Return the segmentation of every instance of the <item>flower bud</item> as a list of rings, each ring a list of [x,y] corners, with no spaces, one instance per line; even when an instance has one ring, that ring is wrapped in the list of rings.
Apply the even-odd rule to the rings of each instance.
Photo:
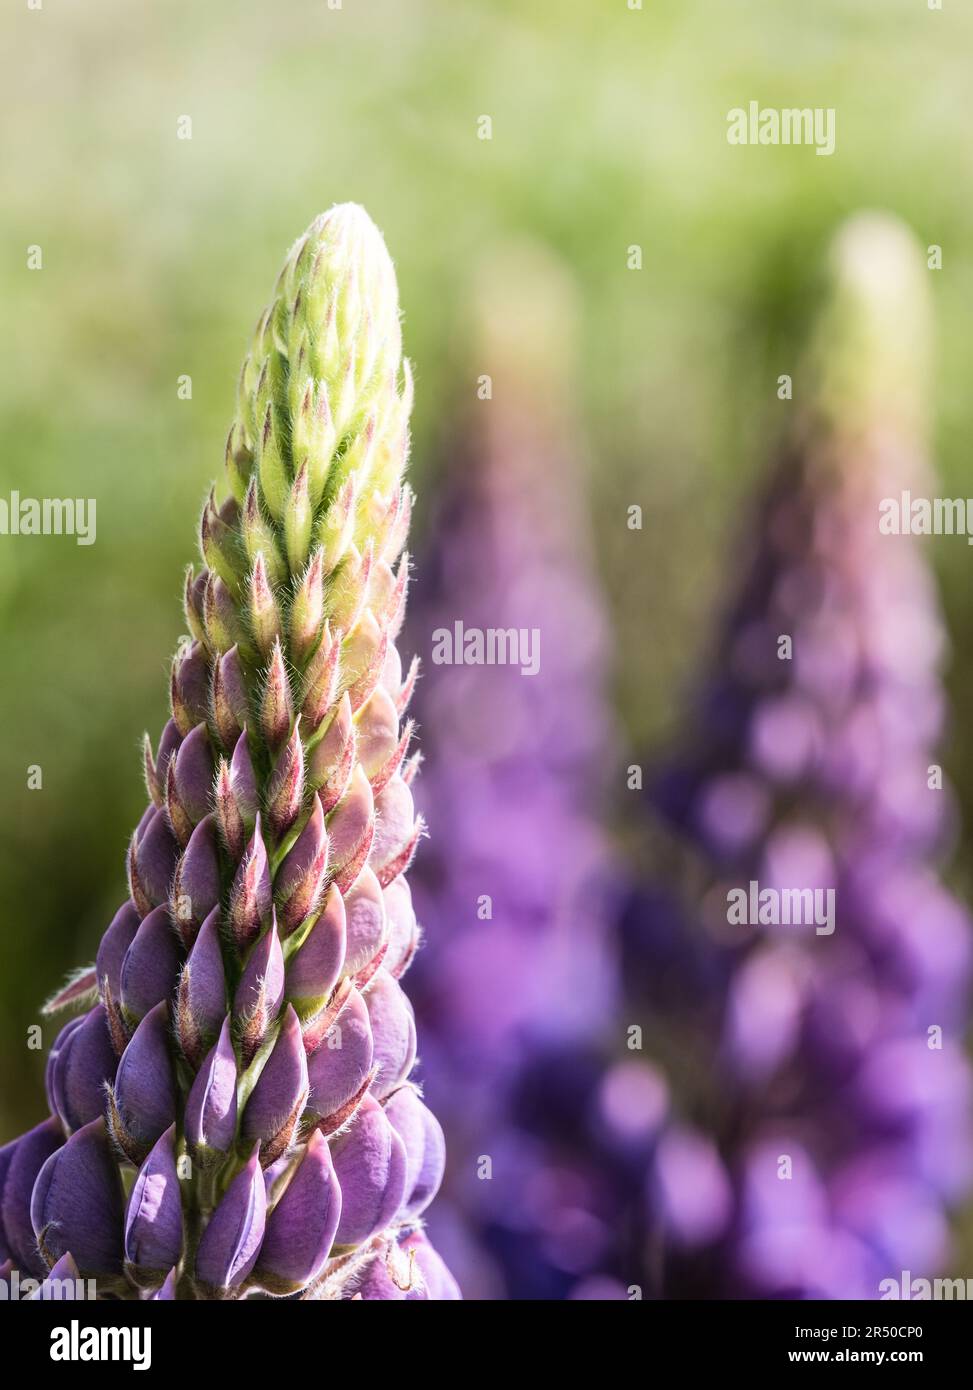
[[[345,952],[346,919],[344,901],[336,887],[331,885],[323,906],[300,948],[292,958],[287,968],[286,993],[301,1015],[307,1016],[315,1013],[324,1007],[341,975]]]
[[[345,897],[346,927],[346,948],[344,973],[357,977],[377,957],[387,938],[388,926],[382,888],[372,870],[366,864]]]
[[[303,575],[292,603],[289,618],[289,643],[293,661],[302,666],[317,645],[324,621],[323,557],[319,549],[313,555]]]
[[[309,787],[319,791],[325,815],[336,806],[347,790],[354,764],[356,748],[356,737],[350,700],[346,692],[342,697],[327,729],[308,752],[307,759],[307,778]]]
[[[258,490],[255,482],[251,482],[245,499],[242,526],[242,532],[244,547],[251,564],[255,563],[258,554],[262,554],[269,583],[276,589],[286,581],[287,569],[273,529],[263,515],[258,498]]]
[[[267,789],[267,820],[274,839],[279,844],[296,821],[302,806],[305,782],[304,751],[300,733],[301,716],[298,715],[288,738],[276,761]]]
[[[404,1199],[408,1166],[404,1145],[377,1102],[368,1094],[363,1100],[348,1130],[334,1142],[332,1156],[342,1196],[341,1216],[336,1234],[338,1245],[359,1245],[384,1228],[393,1220]]]
[[[292,1006],[287,1005],[276,1040],[251,1093],[243,1114],[242,1131],[245,1139],[261,1141],[260,1162],[265,1167],[272,1163],[286,1151],[295,1135],[308,1095],[308,1070],[300,1023]]]
[[[315,795],[307,822],[279,868],[274,885],[282,931],[285,937],[298,928],[316,908],[327,876],[329,846],[325,825],[325,819],[319,796]]]
[[[262,734],[272,751],[278,751],[290,733],[294,714],[290,686],[279,640],[274,643],[266,678],[260,713],[260,725]]]
[[[238,648],[234,646],[220,657],[213,667],[212,703],[215,728],[223,747],[228,750],[233,748],[249,717],[246,687]]]
[[[257,1258],[264,1235],[266,1214],[266,1195],[256,1144],[247,1164],[235,1177],[210,1219],[202,1235],[196,1257],[195,1271],[197,1280],[217,1296],[239,1286],[249,1275]]]
[[[167,1006],[161,1002],[142,1019],[120,1059],[114,1085],[109,1091],[109,1122],[113,1139],[132,1161],[139,1164],[159,1137],[175,1118],[176,1110],[175,1083],[169,1049],[169,1034]]]
[[[340,890],[345,893],[355,881],[368,856],[375,830],[375,812],[371,788],[360,765],[355,768],[344,798],[332,813],[328,824],[332,869]]]
[[[187,1141],[196,1157],[206,1163],[211,1156],[228,1153],[235,1140],[237,1121],[237,1063],[232,1044],[230,1018],[228,1014],[223,1021],[217,1042],[203,1061],[190,1089],[185,1108],[185,1131]]]
[[[154,1006],[172,997],[180,962],[179,944],[166,907],[160,906],[148,914],[140,924],[122,963],[119,980],[119,1000],[127,1026],[134,1027]]]
[[[153,809],[140,834],[136,832],[129,850],[128,873],[131,896],[140,915],[145,916],[154,907],[166,902],[177,860],[178,847],[163,812]]]
[[[142,1288],[161,1283],[169,1270],[179,1262],[183,1245],[182,1201],[176,1163],[176,1130],[173,1124],[159,1138],[140,1169],[131,1193],[125,1222],[124,1249],[127,1272]]]
[[[269,1030],[277,1016],[284,996],[284,962],[276,921],[273,920],[270,928],[255,943],[250,952],[234,997],[234,1013],[239,1034],[243,1066],[248,1066],[264,1041]]]
[[[412,1217],[419,1216],[429,1205],[439,1190],[445,1167],[445,1140],[441,1126],[419,1097],[415,1087],[403,1084],[385,1103],[385,1115],[404,1143],[407,1161],[404,1213]]]
[[[110,1276],[121,1272],[124,1207],[120,1178],[103,1119],[96,1119],[76,1132],[46,1160],[34,1183],[30,1205],[31,1221],[41,1255],[49,1267],[70,1251],[83,1276]]]
[[[176,1032],[184,1055],[193,1067],[198,1066],[204,1051],[216,1036],[226,1012],[226,981],[220,941],[220,911],[217,905],[208,915],[199,930],[181,974],[179,982],[176,1015]]]
[[[199,823],[193,832],[175,873],[171,897],[171,912],[183,942],[187,947],[191,945],[203,921],[220,900],[221,880],[217,836],[217,821],[215,815],[207,815]]]
[[[259,933],[264,921],[270,913],[272,902],[271,877],[258,814],[253,835],[236,873],[230,895],[229,922],[231,933],[238,950],[242,952]]]
[[[247,593],[248,613],[250,626],[258,653],[264,658],[268,656],[281,633],[281,621],[277,602],[267,577],[263,553],[258,551],[249,581]]]
[[[309,491],[308,467],[306,461],[300,466],[288,496],[284,514],[284,530],[287,557],[292,575],[299,573],[307,561],[311,538],[313,515]]]
[[[255,1278],[268,1291],[280,1295],[299,1291],[307,1286],[321,1273],[330,1253],[341,1213],[341,1192],[336,1177],[327,1140],[319,1131],[314,1131],[304,1148],[300,1163],[267,1219],[266,1228],[255,1271]]]
[[[341,1010],[308,1058],[309,1110],[320,1118],[326,1134],[338,1126],[335,1120],[349,1103],[358,1099],[369,1083],[372,1069],[373,1047],[368,1011],[361,994],[352,987]]]
[[[406,1078],[414,1065],[416,1054],[416,1030],[412,1008],[401,988],[386,970],[380,968],[371,981],[364,997],[368,1011],[373,1041],[373,1062],[375,1073],[370,1092],[380,1101],[392,1093]]]
[[[173,658],[171,673],[170,692],[173,719],[180,734],[185,737],[198,724],[207,719],[209,706],[209,664],[204,647],[197,640],[191,647],[180,649]]]

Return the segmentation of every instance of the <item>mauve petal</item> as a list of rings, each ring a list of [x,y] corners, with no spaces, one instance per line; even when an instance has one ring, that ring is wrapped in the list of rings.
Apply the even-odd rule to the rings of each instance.
[[[111,1039],[103,1006],[99,1004],[76,1023],[63,1043],[52,1056],[50,1079],[50,1094],[53,1106],[68,1130],[77,1130],[105,1113],[106,1103],[105,1083],[114,1080],[118,1061]]]
[[[411,1005],[400,987],[384,968],[380,968],[372,979],[365,996],[371,1027],[374,1050],[373,1060],[377,1070],[371,1090],[380,1101],[406,1079],[415,1061],[416,1053],[416,1029]]]
[[[257,1265],[257,1274],[276,1292],[294,1291],[307,1285],[318,1275],[328,1258],[339,1222],[341,1209],[341,1192],[335,1175],[328,1142],[320,1131],[314,1131],[308,1141],[299,1167],[267,1219],[266,1230]]]
[[[141,1273],[159,1276],[179,1262],[183,1241],[182,1202],[175,1153],[176,1130],[173,1124],[159,1139],[144,1162],[137,1176],[128,1205],[124,1241],[125,1257]]]
[[[382,891],[388,922],[388,947],[382,964],[394,975],[399,973],[410,958],[415,948],[418,935],[418,929],[408,881],[400,874]]]
[[[64,1145],[64,1136],[61,1126],[55,1118],[50,1118],[0,1149],[0,1256],[11,1259],[22,1272],[41,1278],[48,1270],[38,1251],[30,1213],[31,1196],[37,1176],[48,1159]]]
[[[430,1110],[425,1106],[413,1086],[403,1086],[392,1095],[385,1105],[385,1115],[402,1140],[406,1151],[407,1169],[404,1210],[414,1216],[421,1214],[434,1198],[442,1181],[445,1165],[446,1149],[442,1128]]]
[[[167,1005],[160,1003],[148,1013],[138,1026],[121,1057],[115,1081],[115,1099],[123,1120],[130,1133],[144,1145],[153,1145],[176,1117],[176,1092],[169,1045],[169,1031]]]
[[[342,1196],[342,1211],[335,1241],[341,1245],[358,1245],[388,1225],[399,1210],[405,1193],[407,1163],[404,1145],[379,1105],[370,1095],[366,1095],[349,1128],[335,1143],[332,1156]]]
[[[197,824],[191,835],[177,870],[172,897],[173,917],[187,945],[202,923],[219,902],[221,886],[217,823],[215,815],[209,814]]]
[[[216,1034],[226,1013],[226,989],[225,972],[220,941],[220,909],[216,906],[205,919],[189,953],[183,974],[184,997],[193,1021],[200,1034],[205,1037]]]
[[[114,1000],[119,999],[122,962],[139,928],[140,918],[133,902],[129,898],[119,909],[101,939],[96,958],[96,974],[100,987],[107,978]]]
[[[248,1276],[256,1260],[264,1234],[266,1214],[266,1197],[258,1150],[256,1145],[246,1165],[236,1176],[210,1219],[200,1241],[196,1259],[196,1276],[204,1284],[216,1289],[237,1287]]]
[[[331,1116],[355,1096],[365,1083],[372,1065],[373,1047],[369,1017],[365,1002],[357,990],[352,989],[347,1002],[328,1033],[308,1061],[308,1075],[310,1087],[309,1106],[314,1113],[323,1117]]]
[[[288,997],[295,1001],[317,1000],[330,994],[341,975],[345,957],[346,915],[344,902],[336,886],[332,884],[318,917],[297,953],[288,965],[286,988]]]
[[[152,905],[161,905],[167,901],[172,880],[179,854],[179,848],[163,812],[156,808],[148,821],[137,846],[136,857],[139,881]]]
[[[98,1119],[78,1130],[67,1142],[47,1159],[34,1184],[30,1211],[34,1233],[53,1263],[70,1250],[83,1276],[116,1275],[121,1269],[124,1203],[118,1167],[103,1118]]]
[[[385,938],[387,931],[385,904],[381,887],[372,869],[366,866],[359,875],[344,900],[346,916],[346,949],[344,967],[344,974],[355,974],[372,960]]]
[[[122,962],[119,981],[121,1004],[130,1019],[140,1020],[157,1004],[170,998],[175,988],[180,959],[179,944],[166,907],[160,906],[151,911],[141,923]]]
[[[277,1038],[250,1096],[243,1115],[243,1134],[248,1139],[266,1141],[274,1139],[288,1120],[303,1109],[308,1089],[308,1070],[300,1023],[292,1007],[288,1004]]]
[[[186,1104],[185,1115],[185,1128],[188,1141],[195,1147],[206,1147],[224,1153],[231,1148],[236,1132],[237,1110],[237,1067],[230,1033],[230,1017],[226,1016],[217,1042],[204,1061],[192,1084]]]
[[[206,725],[200,722],[184,739],[177,753],[175,764],[175,778],[176,790],[180,801],[193,822],[200,822],[210,809],[214,774],[213,758]]]
[[[268,1017],[272,1019],[276,1016],[284,996],[284,960],[276,923],[272,923],[271,927],[254,944],[247,959],[234,999],[234,1012],[238,1018],[247,1019],[261,1003]]]

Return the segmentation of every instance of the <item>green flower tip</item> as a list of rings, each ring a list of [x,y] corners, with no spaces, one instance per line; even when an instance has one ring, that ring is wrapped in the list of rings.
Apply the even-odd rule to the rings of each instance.
[[[271,302],[260,317],[240,375],[236,416],[226,448],[230,488],[240,505],[248,504],[254,527],[263,515],[271,525],[286,532],[285,545],[292,569],[306,553],[314,521],[340,497],[351,498],[356,508],[370,495],[388,498],[399,484],[407,460],[411,381],[408,364],[402,361],[398,295],[394,268],[381,234],[364,209],[349,202],[318,216],[292,247],[278,277]]]
[[[890,214],[863,211],[842,225],[832,243],[828,268],[828,290],[814,344],[813,363],[819,384],[818,406],[828,423],[846,436],[894,430],[902,440],[917,443],[924,435],[931,337],[928,283],[925,258],[910,229]]]

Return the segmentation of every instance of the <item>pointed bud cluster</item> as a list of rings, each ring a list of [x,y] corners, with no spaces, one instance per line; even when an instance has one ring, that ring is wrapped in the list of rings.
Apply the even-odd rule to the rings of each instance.
[[[170,718],[155,750],[146,737],[143,758],[149,804],[128,848],[129,897],[104,934],[94,969],[56,1001],[88,1008],[60,1030],[47,1063],[50,1122],[0,1152],[3,1245],[39,1275],[68,1268],[99,1276],[109,1297],[238,1298],[255,1289],[325,1298],[354,1296],[346,1271],[371,1256],[357,1247],[378,1237],[391,1247],[419,1211],[412,1194],[421,1175],[430,1197],[435,1186],[429,1136],[403,1097],[416,1052],[412,1011],[397,981],[416,942],[415,923],[393,939],[417,827],[401,766],[411,730],[398,728],[403,682],[394,643],[404,598],[404,571],[394,575],[410,507],[400,479],[406,463],[410,378],[401,362],[397,290],[381,235],[360,208],[345,205],[319,218],[293,248],[244,364],[226,454],[230,497],[208,497],[200,522],[201,571],[187,571],[183,604],[191,637],[172,662]]]

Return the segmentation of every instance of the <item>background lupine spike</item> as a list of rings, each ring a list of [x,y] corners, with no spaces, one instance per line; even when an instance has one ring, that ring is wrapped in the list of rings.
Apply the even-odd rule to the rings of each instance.
[[[623,1039],[586,1051],[556,1048],[525,1067],[513,1097],[518,1136],[507,1157],[525,1185],[535,1164],[556,1162],[560,1179],[525,1224],[498,1209],[489,1237],[516,1297],[627,1298],[632,1285],[656,1298],[879,1298],[889,1272],[921,1269],[928,1278],[949,1265],[949,1207],[973,1189],[973,1084],[961,1041],[968,1014],[973,941],[969,913],[939,882],[940,859],[953,838],[950,789],[929,782],[944,718],[942,621],[921,539],[880,531],[881,502],[902,487],[924,493],[931,480],[924,427],[929,337],[925,258],[906,228],[871,213],[847,223],[833,243],[828,290],[802,371],[801,404],[746,535],[754,556],[718,633],[682,747],[666,756],[648,794],[653,866],[617,919],[625,1020],[641,1031],[654,1062],[626,1053]],[[798,924],[729,920],[727,893],[754,885],[833,895],[833,933]],[[594,1234],[582,1259],[570,1244],[562,1255],[545,1236],[566,1222]],[[780,635],[790,638],[790,655],[780,659]],[[661,840],[659,814],[674,834]]]
[[[428,1157],[429,1132],[401,1102],[386,1115],[393,1090],[405,1083],[415,1058],[413,1015],[394,974],[379,967],[389,945],[386,932],[347,931],[364,886],[384,925],[383,893],[407,892],[401,877],[415,840],[410,796],[390,755],[402,737],[394,711],[401,693],[389,567],[404,539],[402,479],[407,460],[410,377],[402,362],[396,278],[381,235],[362,208],[344,204],[320,216],[292,249],[244,363],[226,454],[230,499],[209,495],[200,520],[201,571],[185,575],[185,610],[192,640],[177,651],[170,682],[172,713],[155,753],[147,740],[143,759],[150,802],[128,849],[129,899],[107,929],[85,987],[58,999],[90,1008],[60,1031],[48,1063],[48,1090],[55,1117],[0,1152],[0,1220],[5,1246],[37,1274],[72,1259],[109,1297],[237,1298],[265,1292],[328,1299],[356,1296],[346,1273],[374,1238],[391,1252],[418,1236],[417,1175],[438,1173]],[[358,761],[356,729],[369,707],[381,711],[384,758]],[[369,776],[381,776],[381,832]],[[374,717],[362,750],[377,748]]]
[[[429,1218],[450,1262],[462,1265],[461,1284],[474,1297],[496,1297],[506,1276],[512,1288],[517,1274],[500,1268],[485,1240],[493,1220],[523,1218],[525,1192],[542,1194],[549,1184],[540,1166],[518,1163],[504,1098],[521,1051],[531,1055],[554,1037],[590,1036],[612,1016],[611,950],[604,888],[618,877],[599,826],[613,739],[607,707],[607,628],[587,535],[576,414],[577,305],[570,278],[542,247],[518,244],[501,247],[480,269],[471,311],[476,371],[490,373],[494,395],[465,412],[444,444],[462,455],[418,570],[409,629],[427,651],[460,618],[468,630],[516,629],[539,634],[540,669],[526,677],[515,664],[471,669],[432,662],[418,691],[420,727],[428,729],[429,777],[420,779],[417,799],[431,822],[431,844],[417,862],[416,889],[420,918],[429,925],[428,941],[416,960],[416,1000],[427,1102],[447,1126],[452,1160],[446,1190]],[[405,952],[414,948],[412,903],[385,889],[390,917],[404,918]],[[360,757],[370,770],[371,699],[356,717]],[[378,724],[399,727],[394,690],[391,709],[378,697]],[[491,1181],[480,1181],[477,1165],[480,1154],[499,1154]],[[413,1123],[409,1101],[391,1101]],[[490,920],[475,920],[486,896]],[[399,771],[379,798],[404,781]]]

